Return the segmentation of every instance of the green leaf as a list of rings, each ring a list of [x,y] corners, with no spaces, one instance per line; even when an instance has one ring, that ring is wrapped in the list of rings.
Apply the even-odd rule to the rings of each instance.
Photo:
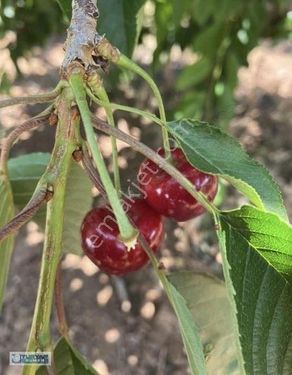
[[[61,9],[66,20],[69,22],[70,19],[71,21],[72,9],[72,0],[56,0]]]
[[[176,85],[179,90],[184,90],[196,85],[200,83],[206,79],[210,73],[212,69],[212,65],[208,58],[204,57],[199,60],[199,61],[192,65],[188,66],[182,70],[178,77]]]
[[[186,305],[186,301],[183,297],[173,285],[166,279],[166,291],[171,302],[177,317],[182,338],[184,344],[188,359],[188,361],[192,375],[202,375],[206,374],[204,355],[203,350],[198,331],[198,329],[193,319],[190,311]]]
[[[63,251],[67,253],[81,254],[80,226],[85,215],[90,209],[92,204],[91,183],[84,171],[77,163],[73,163],[69,175],[66,189],[65,200],[64,226],[63,237]]]
[[[13,194],[14,201],[16,206],[21,209],[25,206],[30,199],[32,195],[41,176],[45,171],[50,158],[50,153],[31,153],[29,154],[23,155],[13,158],[8,161],[8,168]]]
[[[4,240],[0,242],[0,311],[1,311],[4,299],[9,270],[11,257],[13,249],[14,241],[14,236],[10,236]],[[13,218],[14,214],[14,209],[13,198],[10,184],[7,178],[4,174],[0,174],[0,198],[1,196],[0,205],[0,228]]]
[[[105,33],[109,41],[126,55],[131,56],[136,43],[139,29],[139,25],[137,21],[138,14],[141,8],[144,4],[146,0],[98,0],[98,7],[100,15],[97,28],[100,34]]]
[[[71,345],[63,336],[57,343],[54,350],[54,363],[56,371],[56,375],[99,375],[96,371],[78,351],[74,348]],[[45,367],[42,366],[37,370],[36,375],[43,375],[47,374]]]
[[[187,271],[172,273],[168,278],[178,291],[184,298],[198,328],[206,357],[206,366],[208,374],[238,374],[238,366],[236,356],[236,346],[232,322],[231,308],[226,289],[224,283],[215,278],[205,274]]]
[[[170,132],[175,138],[186,155],[192,165],[205,172],[223,177],[249,198],[251,202],[260,208],[276,213],[286,220],[287,217],[280,192],[278,187],[265,168],[249,157],[235,140],[223,132],[217,127],[199,121],[182,119],[184,120],[167,122],[166,126]]]
[[[204,55],[208,56],[210,61],[214,61],[220,45],[223,39],[225,30],[225,20],[219,20],[210,24],[212,25],[202,30],[199,34],[195,36],[194,41],[194,49],[200,52]]]
[[[212,15],[218,11],[218,3],[214,0],[207,0],[209,1],[203,0],[195,0],[194,4],[193,13],[193,17],[200,26],[204,25]]]
[[[50,158],[50,153],[31,153],[29,154],[23,155],[13,158],[8,161],[8,169],[11,182],[14,201],[16,207],[20,210],[26,205],[32,196],[40,178],[45,171]],[[41,228],[45,229],[46,207],[44,206],[36,213],[33,219]]]
[[[275,215],[268,213],[264,213],[252,207],[244,207],[239,210],[224,213],[219,216],[221,228],[218,234],[222,253],[224,274],[230,297],[233,299],[233,310],[236,315],[238,326],[238,337],[247,374],[259,374],[263,375],[274,374],[289,375],[292,371],[292,290],[291,285],[283,275],[283,270],[285,275],[291,261],[291,237],[291,227],[277,219]],[[283,269],[279,267],[281,261],[283,265]]]
[[[239,235],[278,272],[289,281],[292,282],[292,227],[288,224],[280,219],[277,215],[261,211],[251,206],[244,206],[239,209],[221,214],[221,222],[223,222],[231,228],[235,232]]]
[[[66,189],[65,202],[65,213],[63,239],[63,248],[65,252],[70,252],[76,254],[81,254],[80,239],[80,229],[81,223],[85,215],[90,208],[92,203],[91,184],[83,169],[73,162],[70,172]],[[8,164],[9,172],[15,204],[21,210],[27,203],[31,197],[41,176],[45,171],[50,158],[50,154],[44,153],[33,153],[24,155],[11,159]],[[45,208],[43,208],[34,216],[34,219],[43,230],[45,226]]]

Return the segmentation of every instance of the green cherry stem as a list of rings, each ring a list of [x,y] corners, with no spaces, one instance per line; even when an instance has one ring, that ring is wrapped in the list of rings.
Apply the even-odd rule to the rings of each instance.
[[[111,126],[115,128],[116,126],[112,110],[110,104],[109,98],[106,91],[102,85],[100,86],[96,85],[94,88],[94,92],[97,97],[101,100],[101,103],[105,103],[105,105],[102,104],[106,112],[106,117],[107,115],[108,122]],[[112,150],[113,172],[114,170],[114,181],[116,190],[120,195],[121,189],[120,176],[118,162],[118,154],[116,138],[112,136],[111,138]]]
[[[150,121],[155,123],[161,126],[163,126],[163,122],[156,116],[149,112],[145,111],[132,107],[118,104],[114,103],[107,103],[98,99],[89,89],[86,89],[87,93],[90,98],[97,104],[106,108],[107,107],[112,109],[113,110],[118,110],[130,113],[135,114],[144,118],[146,118]]]
[[[152,90],[155,97],[157,101],[160,117],[164,125],[166,122],[166,118],[164,106],[162,98],[159,90],[156,84],[149,74],[125,55],[121,54],[116,64],[121,67],[129,70],[141,76],[149,85]],[[171,156],[170,145],[169,141],[168,132],[165,126],[163,126],[162,129],[163,145],[165,150],[165,154],[166,160],[171,160]]]
[[[122,241],[124,242],[126,246],[131,247],[136,240],[137,236],[137,232],[130,223],[123,208],[108,172],[100,150],[96,141],[96,137],[91,120],[91,114],[87,102],[86,93],[81,75],[78,73],[73,73],[70,77],[69,81],[72,88],[79,111],[84,125],[87,141],[89,145],[92,156],[99,173],[101,181],[104,187],[118,224]]]

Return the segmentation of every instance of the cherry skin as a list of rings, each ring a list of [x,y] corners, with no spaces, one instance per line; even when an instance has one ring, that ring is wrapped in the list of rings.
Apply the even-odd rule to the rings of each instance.
[[[130,272],[138,270],[148,262],[149,258],[139,243],[136,244],[134,248],[129,251],[119,238],[119,230],[114,216],[108,207],[104,206],[95,208],[88,212],[83,221],[81,228],[82,247],[86,255],[103,271],[109,274],[124,275]],[[143,234],[151,249],[155,253],[159,248],[164,236],[163,220],[161,216],[150,208],[144,200],[139,199],[137,200],[128,200],[125,204],[125,209],[128,215],[139,231]]]
[[[150,160],[148,158],[141,164],[138,175],[138,180],[141,190],[143,190],[145,201],[155,210],[162,215],[176,220],[180,222],[189,220],[202,214],[205,210],[198,201],[187,192],[174,178],[169,175]],[[209,201],[213,201],[217,192],[218,183],[216,177],[202,172],[193,167],[187,160],[181,149],[176,148],[171,150],[173,166],[177,169],[189,180],[193,183],[197,191],[200,191],[206,195]],[[165,154],[163,149],[158,149],[157,153],[161,156]]]

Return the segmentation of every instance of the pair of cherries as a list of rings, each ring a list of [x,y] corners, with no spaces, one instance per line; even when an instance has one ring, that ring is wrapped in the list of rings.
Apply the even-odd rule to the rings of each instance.
[[[127,200],[127,214],[136,227],[144,237],[153,252],[157,252],[164,236],[162,215],[180,221],[185,221],[198,216],[204,212],[204,208],[174,179],[147,158],[140,166],[138,177],[139,184],[144,193],[145,199]],[[129,251],[119,238],[119,230],[114,215],[108,207],[99,207],[91,210],[85,217],[81,228],[82,246],[85,253],[102,271],[110,274],[123,275],[139,269],[147,263],[149,259],[139,242]],[[197,191],[201,191],[211,202],[215,197],[217,190],[217,178],[197,170],[187,161],[181,149],[176,148],[171,151],[173,164],[195,187]],[[157,154],[164,157],[164,150],[160,149]]]

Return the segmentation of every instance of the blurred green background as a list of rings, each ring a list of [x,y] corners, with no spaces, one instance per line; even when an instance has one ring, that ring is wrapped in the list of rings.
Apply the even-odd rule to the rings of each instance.
[[[290,0],[248,0],[244,1],[232,0],[158,0],[154,1],[136,0],[102,0],[97,2],[101,15],[98,24],[98,29],[101,34],[105,33],[110,41],[126,54],[131,56],[136,44],[150,43],[153,53],[145,64],[156,74],[161,73],[174,54],[179,56],[175,61],[177,71],[172,81],[173,89],[176,93],[176,99],[168,101],[167,106],[169,117],[191,117],[212,122],[225,127],[233,116],[234,102],[234,92],[237,82],[237,72],[240,66],[246,65],[248,53],[265,37],[274,40],[292,38],[292,9]],[[1,0],[0,27],[0,39],[3,38],[0,47],[8,49],[18,74],[21,74],[18,64],[18,58],[29,53],[33,46],[41,46],[51,36],[57,34],[64,35],[71,15],[71,0],[50,1],[36,0]],[[8,93],[12,82],[4,68],[0,62],[0,90]],[[182,62],[177,50],[187,56]]]

